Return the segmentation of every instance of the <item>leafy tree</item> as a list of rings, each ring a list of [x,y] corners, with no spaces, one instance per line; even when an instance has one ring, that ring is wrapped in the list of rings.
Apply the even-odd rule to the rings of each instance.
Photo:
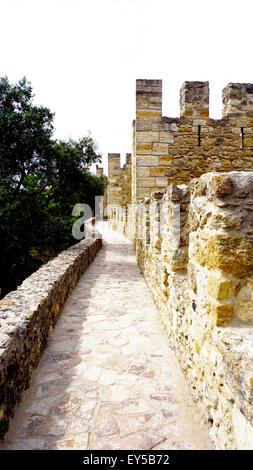
[[[32,85],[24,78],[12,86],[6,77],[0,79],[0,280],[1,296],[14,289],[28,276],[40,266],[76,241],[72,236],[72,226],[74,219],[71,214],[73,206],[77,203],[87,203],[94,209],[95,195],[102,195],[106,186],[105,179],[93,176],[88,170],[93,163],[101,161],[101,157],[92,138],[88,136],[78,140],[58,141],[53,139],[53,113],[47,108],[33,105]]]
[[[103,194],[105,186],[103,179],[95,177],[88,172],[88,168],[95,162],[101,161],[101,156],[97,152],[96,146],[91,137],[85,137],[77,141],[70,140],[68,141],[56,141],[54,149],[54,159],[53,163],[54,171],[52,177],[52,185],[54,188],[54,196],[68,211],[75,203],[84,202],[88,204],[94,209],[95,195]]]
[[[52,145],[53,121],[54,114],[46,107],[36,106],[32,104],[33,96],[31,86],[24,77],[15,85],[11,85],[6,77],[0,79],[0,184],[5,187],[12,187],[15,191],[14,195],[18,192],[27,174],[35,172],[48,172]]]

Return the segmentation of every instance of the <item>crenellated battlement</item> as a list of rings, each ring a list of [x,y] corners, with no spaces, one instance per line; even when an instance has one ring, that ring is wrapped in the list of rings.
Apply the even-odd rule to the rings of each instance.
[[[130,153],[126,154],[126,162],[123,167],[121,167],[120,154],[116,154],[108,153],[108,179],[109,183],[107,196],[109,207],[115,207],[125,205],[131,202],[131,168],[132,162]]]
[[[140,80],[136,79],[136,117],[144,119],[158,119],[162,117],[162,80]]]
[[[223,119],[213,119],[209,117],[209,81],[187,81],[183,83],[180,92],[180,117],[170,117],[162,116],[162,80],[141,80],[137,79],[136,84],[136,117],[133,123],[133,135],[131,175],[131,202],[135,203],[145,197],[150,197],[154,191],[163,191],[170,183],[186,184],[194,177],[199,177],[204,173],[211,171],[219,172],[239,170],[252,171],[253,151],[253,84],[243,83],[230,83],[223,89]],[[109,154],[109,166],[111,170],[111,174],[116,172],[120,173],[119,160],[115,160],[115,154]],[[119,205],[124,205],[125,201],[118,186],[117,199],[111,199]],[[115,194],[115,174],[112,183]]]
[[[222,111],[223,118],[242,118],[246,120],[246,124],[247,125],[248,120],[252,121],[253,117],[253,84],[247,83],[229,83],[223,90],[222,94],[223,106],[223,113]]]
[[[180,117],[190,117],[194,119],[209,118],[209,82],[194,81],[192,82],[187,81],[183,83],[180,92]]]

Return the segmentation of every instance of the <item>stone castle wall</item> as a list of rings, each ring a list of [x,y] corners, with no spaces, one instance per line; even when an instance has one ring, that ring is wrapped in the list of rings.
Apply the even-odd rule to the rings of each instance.
[[[210,427],[210,435],[221,449],[253,449],[253,352],[252,347],[253,327],[253,172],[232,172],[228,173],[209,173],[191,181],[190,186],[171,184],[165,192],[155,192],[152,197],[138,203],[137,218],[136,254],[138,263],[160,312],[164,325],[180,363],[187,377],[193,393]],[[117,220],[114,227],[118,229]]]
[[[120,162],[120,154],[108,154],[108,197],[107,201],[110,208],[125,206],[131,203],[132,193],[132,166],[131,153],[126,154],[126,162],[122,169]]]
[[[136,155],[136,198],[133,202],[151,195],[154,190],[160,190],[172,182],[179,184],[184,184],[194,177],[198,177],[202,174],[211,171],[223,172],[243,169],[248,170],[252,169],[253,147],[253,86],[249,84],[229,84],[223,91],[223,118],[219,120],[209,118],[209,82],[184,82],[180,92],[180,118],[170,118],[162,116],[162,80],[137,80],[136,89],[135,151]]]
[[[243,170],[249,171],[252,167],[253,149],[253,84],[230,83],[224,88],[222,96],[223,102],[223,117],[219,120],[209,118],[209,82],[185,82],[182,86],[180,92],[180,118],[162,117],[162,80],[136,80],[136,117],[133,123],[133,137],[131,171],[132,182],[129,188],[128,203],[135,203],[139,200],[150,196],[154,190],[158,191],[163,190],[171,183],[184,184],[194,177],[198,177],[207,172],[212,171],[222,172],[226,171]],[[119,206],[126,206],[126,193],[119,181],[121,173],[125,170],[120,168],[120,154],[109,154],[108,161],[110,203]]]
[[[109,206],[115,207],[122,205],[122,197],[121,190],[122,192],[121,181],[121,175],[120,158],[120,154],[114,154],[110,153],[112,154],[108,154],[108,184],[109,182],[108,189],[108,202]]]
[[[160,80],[137,80],[136,99],[136,118],[133,124],[133,143],[131,163],[131,203],[126,204],[123,196],[110,215],[109,222],[114,230],[119,230],[134,242],[138,264],[144,275],[153,297],[159,309],[166,330],[191,387],[192,391],[210,426],[211,435],[221,449],[253,449],[253,354],[252,350],[253,320],[253,120],[253,84],[229,84],[223,91],[223,118],[219,120],[209,119],[209,82],[184,82],[180,94],[180,118],[162,117],[162,84]]]
[[[20,399],[23,391],[29,387],[32,372],[36,368],[47,343],[47,339],[56,323],[66,300],[79,279],[90,264],[102,245],[102,238],[95,239],[91,238],[82,241],[64,251],[57,257],[40,268],[23,282],[19,288],[5,296],[0,302],[0,324],[1,328],[0,341],[0,439],[8,429],[9,419],[13,417],[15,406]]]

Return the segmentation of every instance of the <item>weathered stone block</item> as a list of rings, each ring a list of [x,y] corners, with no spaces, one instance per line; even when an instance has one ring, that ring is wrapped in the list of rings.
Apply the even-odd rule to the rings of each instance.
[[[168,184],[168,179],[164,177],[164,178],[161,177],[159,178],[160,177],[156,178],[156,186],[159,187],[166,187]]]
[[[231,286],[231,282],[230,280],[222,279],[216,276],[215,274],[211,273],[208,278],[207,285],[209,295],[218,300],[223,300],[227,299],[231,296],[232,290]]]
[[[136,117],[139,118],[154,118],[152,119],[156,118],[160,118],[161,116],[161,115],[160,111],[150,110],[150,109],[148,110],[138,110],[136,114]]]
[[[215,325],[220,326],[221,326],[232,321],[233,309],[233,308],[232,304],[226,304],[222,305],[212,305],[211,307],[211,311],[212,319]]]
[[[173,135],[174,134],[169,131],[160,131],[159,139],[161,143],[172,144],[173,144],[174,139]]]
[[[141,132],[137,132],[136,135],[136,140],[137,144],[152,143],[158,141],[159,141],[159,132],[152,132],[154,131],[147,132],[143,131]]]
[[[153,153],[157,154],[158,155],[167,155],[168,153],[168,144],[162,143],[155,143],[157,142],[153,143]]]
[[[248,322],[253,320],[253,279],[247,279],[246,283],[241,283],[237,284],[235,291],[235,313],[238,318],[242,321]]]
[[[148,154],[152,153],[152,143],[144,143],[146,144],[142,143],[144,144],[137,144],[136,147],[136,154]]]
[[[153,171],[153,167],[139,167],[139,165],[136,169],[136,177],[139,178],[148,178],[150,176],[157,176],[153,174],[151,172],[152,169]]]
[[[152,178],[150,177],[148,178],[138,178],[137,181],[137,186],[141,188],[145,187],[148,188],[155,187],[156,185],[156,178]]]
[[[151,178],[152,177],[158,177],[167,176],[170,170],[167,168],[157,167],[153,167],[149,169]]]
[[[202,243],[204,240],[200,240],[196,248],[196,258],[201,265],[207,265],[208,269],[213,269],[218,268],[225,272],[230,273],[239,278],[253,274],[253,241],[243,236],[237,235],[216,234],[209,239],[206,243]]]
[[[168,166],[170,167],[172,166],[173,158],[171,155],[167,155],[165,156],[159,156],[158,161],[159,166],[164,166],[164,167]]]
[[[231,177],[224,175],[213,175],[211,179],[208,186],[209,192],[217,197],[220,197],[229,195],[232,193],[234,184],[233,185],[233,180]]]
[[[143,167],[149,167],[158,166],[158,156],[150,155],[147,156],[139,155],[136,158],[136,166]]]
[[[183,270],[186,268],[186,265],[188,257],[188,252],[187,247],[183,247],[176,250],[172,253],[170,267],[172,271],[176,271]]]

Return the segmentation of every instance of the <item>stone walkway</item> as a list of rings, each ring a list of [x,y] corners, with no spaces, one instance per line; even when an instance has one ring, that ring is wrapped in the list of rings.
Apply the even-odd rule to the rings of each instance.
[[[214,449],[208,437],[208,429],[204,423],[196,405],[192,399],[177,361],[159,322],[159,316],[135,261],[134,247],[121,236],[109,230],[104,223],[104,247],[80,280],[67,302],[38,367],[33,375],[30,389],[25,392],[1,449],[129,449]]]

